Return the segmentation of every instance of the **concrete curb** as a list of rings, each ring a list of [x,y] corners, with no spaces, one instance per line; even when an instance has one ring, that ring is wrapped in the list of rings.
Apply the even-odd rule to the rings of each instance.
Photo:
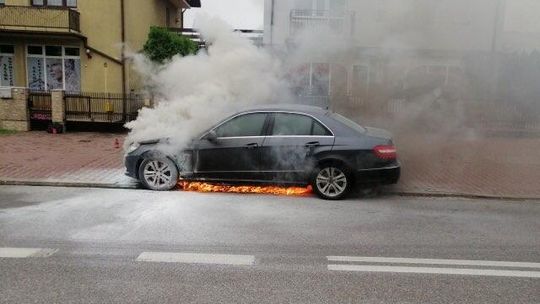
[[[0,185],[32,186],[66,187],[117,189],[142,189],[138,184],[97,183],[95,182],[72,182],[56,181],[30,180],[14,179],[12,180],[0,180]],[[512,201],[540,201],[540,197],[525,197],[505,196],[485,195],[461,193],[422,192],[386,190],[388,191],[383,191],[379,194],[386,195],[409,197],[453,198],[476,199],[499,200]]]
[[[396,191],[389,191],[384,193],[388,194],[405,197],[420,197],[453,198],[476,199],[498,200],[513,201],[540,201],[540,197],[523,197],[511,196],[481,195],[477,194],[457,193],[451,193],[429,192],[418,192]]]
[[[119,189],[137,189],[139,188],[138,184],[125,184],[109,183],[87,182],[74,182],[54,181],[32,180],[0,180],[0,185],[6,185],[29,186],[38,186],[61,187],[68,187],[91,188]]]

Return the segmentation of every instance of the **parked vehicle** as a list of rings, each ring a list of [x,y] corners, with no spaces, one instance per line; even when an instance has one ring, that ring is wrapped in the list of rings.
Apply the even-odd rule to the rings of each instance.
[[[390,133],[385,130],[361,126],[342,116],[322,108],[296,105],[277,105],[261,107],[240,112],[229,117],[203,133],[193,141],[188,148],[173,155],[164,154],[157,148],[159,140],[133,144],[125,158],[126,174],[140,180],[144,187],[154,190],[169,190],[175,187],[179,178],[188,180],[230,183],[247,183],[311,185],[317,195],[324,199],[336,200],[345,197],[355,185],[372,186],[397,183],[400,176],[400,167]]]

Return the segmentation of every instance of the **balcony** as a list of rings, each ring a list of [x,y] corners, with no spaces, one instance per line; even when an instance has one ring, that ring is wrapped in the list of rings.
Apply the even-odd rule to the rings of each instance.
[[[169,31],[173,32],[186,37],[195,42],[201,48],[207,48],[206,42],[197,30],[190,28],[168,28]],[[235,29],[234,32],[238,33],[239,35],[252,42],[255,46],[260,47],[263,45],[263,32],[264,31],[260,30]]]
[[[26,6],[0,6],[0,31],[33,32],[70,33],[80,33],[80,13],[72,9],[66,8],[36,7]]]
[[[355,16],[354,12],[347,11],[345,12],[340,12],[324,10],[303,10],[295,9],[290,11],[290,35],[295,36],[304,31],[316,31],[328,29],[333,32],[333,34],[345,36],[352,36],[354,33],[354,24]]]

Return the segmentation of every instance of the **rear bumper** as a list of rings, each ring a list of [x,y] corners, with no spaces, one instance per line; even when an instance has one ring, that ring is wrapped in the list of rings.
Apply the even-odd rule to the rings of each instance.
[[[356,180],[358,184],[363,185],[385,185],[396,184],[399,180],[401,173],[401,167],[400,164],[382,168],[366,169],[357,170],[355,174]]]

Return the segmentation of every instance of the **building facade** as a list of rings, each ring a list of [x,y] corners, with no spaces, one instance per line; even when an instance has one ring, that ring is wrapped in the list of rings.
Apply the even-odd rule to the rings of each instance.
[[[532,103],[540,97],[540,93],[532,81],[540,79],[540,66],[530,65],[526,68],[517,66],[518,62],[538,62],[540,46],[540,23],[537,17],[540,10],[540,1],[532,0],[399,0],[265,0],[265,12],[264,43],[280,53],[293,53],[301,48],[306,39],[311,41],[307,44],[310,49],[298,56],[305,61],[294,62],[292,74],[293,89],[299,97],[309,103],[338,106],[353,110],[370,103],[392,108],[394,104],[423,100],[426,95],[441,96],[448,100],[491,100],[504,97],[506,103],[526,98],[509,91],[518,83],[528,94],[527,98],[518,102]],[[531,83],[524,89],[523,83]]]
[[[123,54],[126,48],[133,51],[141,50],[151,26],[172,27],[182,27],[183,10],[199,6],[201,1],[168,0],[0,0],[0,87],[27,87],[33,91],[45,91],[60,89],[69,92],[98,92],[127,93],[140,90],[140,81]]]

